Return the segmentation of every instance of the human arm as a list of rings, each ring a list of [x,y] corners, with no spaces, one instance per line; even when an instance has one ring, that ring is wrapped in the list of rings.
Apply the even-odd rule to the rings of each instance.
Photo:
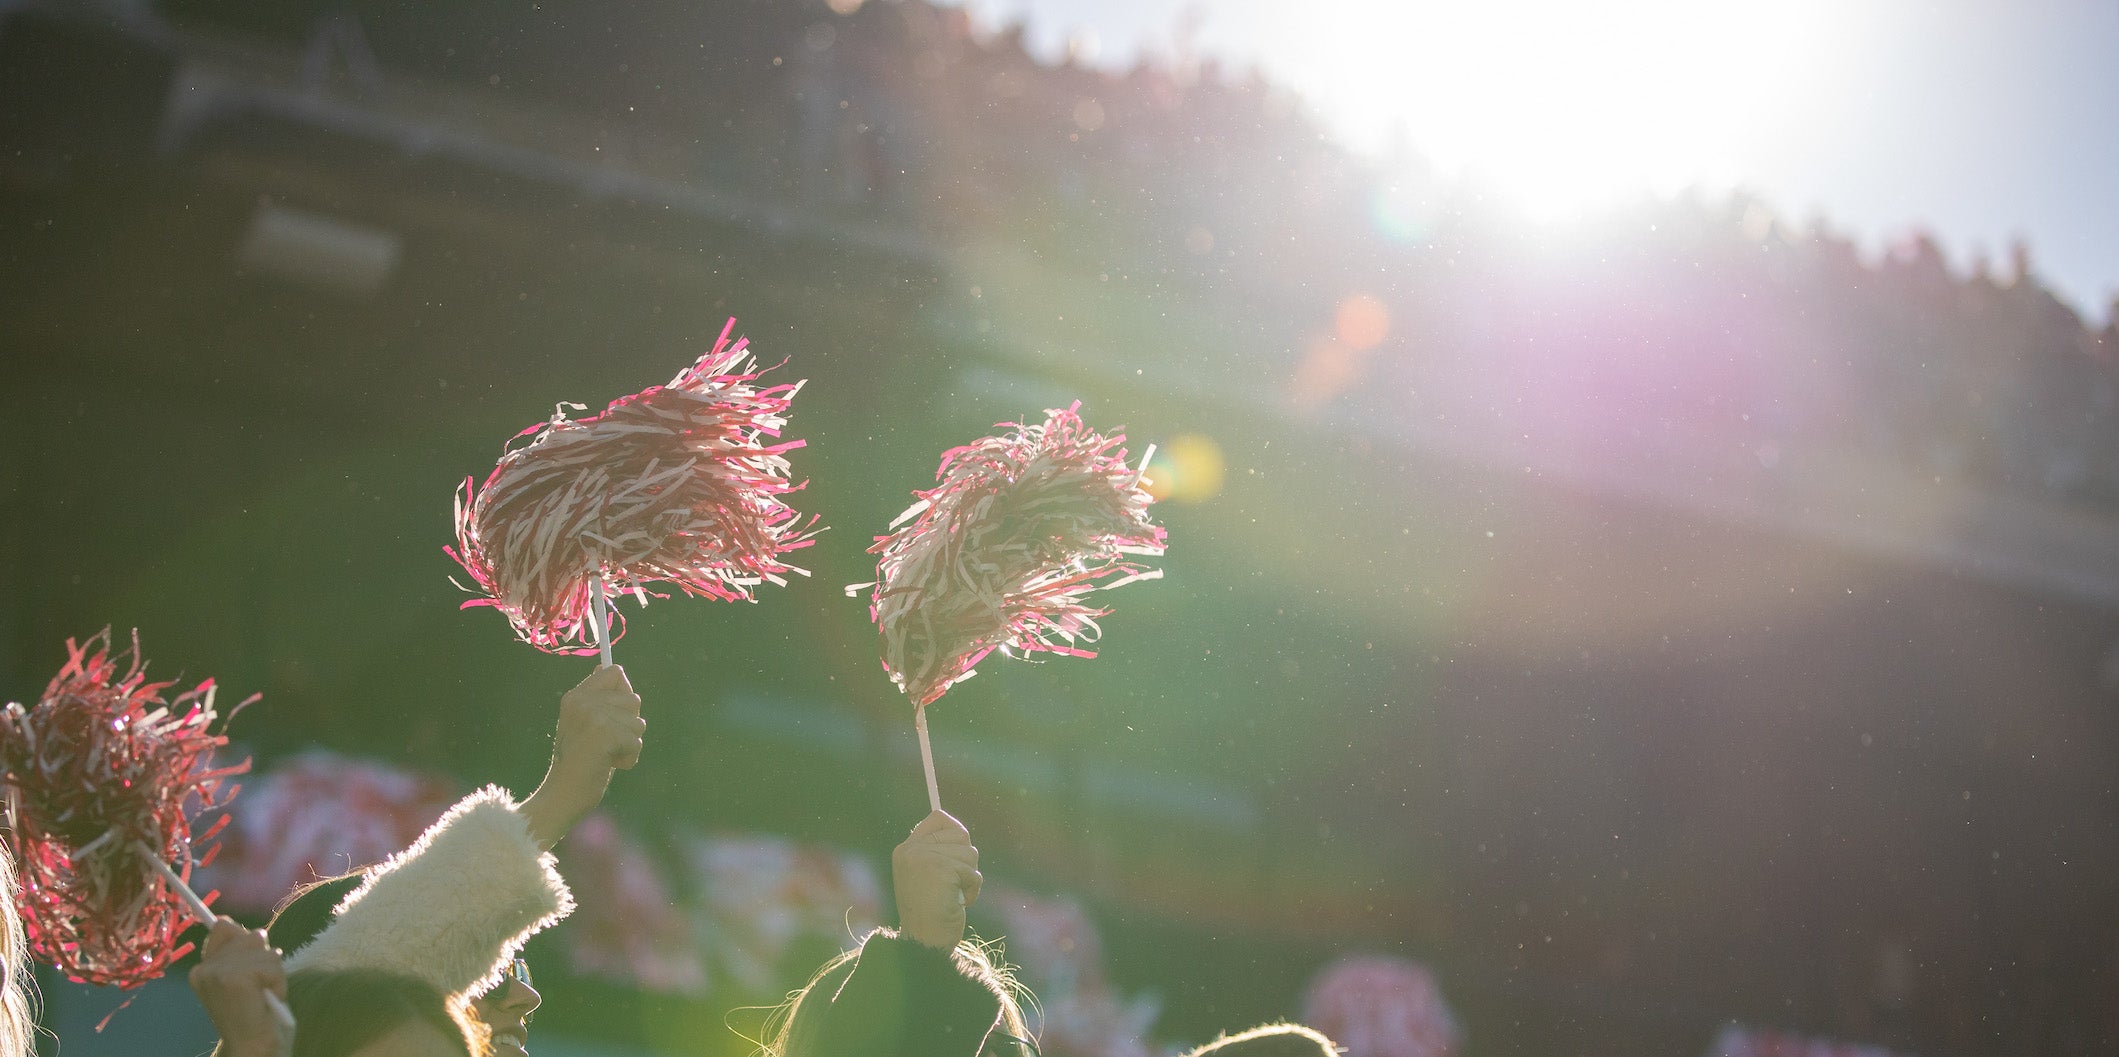
[[[644,722],[622,667],[601,667],[562,697],[551,768],[537,791],[519,806],[502,788],[486,787],[460,801],[406,850],[370,870],[337,909],[330,927],[288,958],[288,969],[378,969],[422,979],[447,994],[475,993],[491,986],[529,937],[572,912],[574,901],[547,850],[601,800],[614,768],[633,766],[641,753]]]
[[[602,666],[561,697],[559,720],[554,728],[554,754],[543,782],[519,807],[539,848],[547,851],[602,801],[614,769],[631,769],[642,753],[645,722],[640,715],[641,698],[633,692],[622,666]]]
[[[190,984],[221,1037],[220,1057],[288,1057],[292,1050],[296,1023],[286,1012],[286,980],[283,962],[261,931],[246,929],[233,919],[222,915],[214,922],[205,941],[200,961],[189,973]]]

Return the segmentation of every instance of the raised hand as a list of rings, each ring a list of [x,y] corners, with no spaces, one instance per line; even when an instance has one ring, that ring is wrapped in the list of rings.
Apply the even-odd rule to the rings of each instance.
[[[286,980],[280,954],[270,946],[263,931],[247,929],[230,917],[220,916],[209,931],[199,963],[189,973],[190,984],[221,1036],[224,1057],[287,1057],[293,1048],[295,1025],[285,1008]]]
[[[629,769],[637,763],[643,749],[645,722],[640,716],[641,699],[632,689],[622,666],[613,665],[599,668],[562,696],[560,716],[555,731],[554,767],[579,769],[585,774],[602,773],[602,780],[607,782],[611,769]]]
[[[614,770],[634,767],[643,751],[645,722],[640,713],[641,699],[632,689],[621,666],[600,667],[562,697],[554,738],[554,756],[544,781],[522,806],[533,836],[543,847],[550,847],[602,801]]]
[[[939,809],[922,820],[893,852],[893,875],[901,932],[923,945],[948,950],[962,940],[966,926],[966,910],[977,898],[984,879],[978,869],[978,853],[964,824]]]

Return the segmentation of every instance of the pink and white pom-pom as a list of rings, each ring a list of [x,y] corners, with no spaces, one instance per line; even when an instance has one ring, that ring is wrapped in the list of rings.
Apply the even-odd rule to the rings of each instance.
[[[108,628],[83,643],[68,642],[69,659],[34,706],[11,703],[0,711],[0,779],[17,858],[19,909],[32,951],[76,981],[131,989],[159,976],[192,948],[177,938],[194,920],[189,891],[169,882],[163,862],[181,883],[217,851],[213,841],[226,816],[195,836],[192,821],[203,810],[225,806],[238,787],[223,780],[248,770],[248,762],[218,767],[213,754],[227,742],[216,730],[211,679],[167,701],[162,695],[174,682],[147,682],[136,636],[130,650],[112,655]]]
[[[759,388],[761,374],[744,338],[731,342],[732,318],[712,350],[666,384],[614,401],[601,415],[573,421],[562,404],[550,420],[519,433],[482,486],[466,479],[456,503],[457,547],[444,549],[464,567],[487,597],[464,604],[497,606],[523,640],[548,652],[588,654],[600,638],[593,617],[598,582],[646,601],[648,584],[667,583],[688,595],[749,602],[758,583],[784,584],[781,573],[807,573],[780,560],[784,553],[810,544],[817,530],[782,499],[803,485],[790,480],[787,453],[805,442],[779,440],[800,382]]]
[[[869,551],[879,556],[877,583],[850,586],[849,594],[874,585],[871,615],[881,634],[883,665],[895,683],[922,708],[971,675],[979,662],[994,649],[1093,657],[1082,645],[1101,636],[1096,620],[1109,612],[1086,603],[1088,593],[1162,575],[1129,559],[1164,554],[1166,532],[1147,518],[1151,497],[1141,485],[1142,469],[1128,466],[1120,434],[1106,436],[1089,429],[1078,415],[1079,404],[1049,412],[1041,425],[1002,423],[1011,431],[951,450],[942,456],[937,487],[923,492]]]

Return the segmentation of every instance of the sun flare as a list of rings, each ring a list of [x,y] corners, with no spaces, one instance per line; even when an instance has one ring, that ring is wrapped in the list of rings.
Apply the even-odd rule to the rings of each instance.
[[[1626,194],[1727,183],[1743,159],[1789,136],[1795,114],[1821,100],[1833,73],[1824,5],[1800,0],[1771,7],[1679,0],[1633,0],[1597,6],[1554,0],[1489,0],[1465,4],[1359,3],[1357,17],[1307,22],[1316,61],[1316,102],[1325,116],[1354,130],[1401,129],[1406,145],[1446,176],[1462,176],[1535,218],[1562,218]],[[1361,32],[1326,43],[1328,26],[1362,26]]]

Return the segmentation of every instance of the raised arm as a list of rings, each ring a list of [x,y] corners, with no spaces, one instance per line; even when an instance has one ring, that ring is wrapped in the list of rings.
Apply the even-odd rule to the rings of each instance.
[[[893,876],[901,924],[898,934],[879,929],[865,940],[842,983],[827,972],[796,1005],[777,1057],[976,1057],[1002,1017],[1005,988],[975,951],[956,949],[965,931],[965,908],[976,898],[982,880],[967,829],[951,816],[937,810],[922,821],[893,853]]]
[[[984,879],[978,868],[978,850],[972,845],[967,827],[947,813],[938,809],[919,822],[893,853],[893,878],[901,933],[925,945],[948,952],[964,939],[967,908],[976,901]]]
[[[642,753],[645,723],[640,714],[641,699],[633,691],[621,666],[600,667],[561,698],[559,718],[555,728],[553,757],[544,780],[520,808],[539,847],[548,850],[602,801],[614,770],[634,767]]]
[[[340,906],[330,927],[288,959],[288,970],[376,968],[422,979],[446,994],[479,993],[496,983],[502,970],[530,937],[573,911],[573,901],[547,850],[601,801],[614,769],[633,766],[641,753],[644,722],[622,668],[602,667],[562,697],[552,762],[544,783],[520,806],[503,789],[488,786],[459,802],[408,849],[372,870]]]

